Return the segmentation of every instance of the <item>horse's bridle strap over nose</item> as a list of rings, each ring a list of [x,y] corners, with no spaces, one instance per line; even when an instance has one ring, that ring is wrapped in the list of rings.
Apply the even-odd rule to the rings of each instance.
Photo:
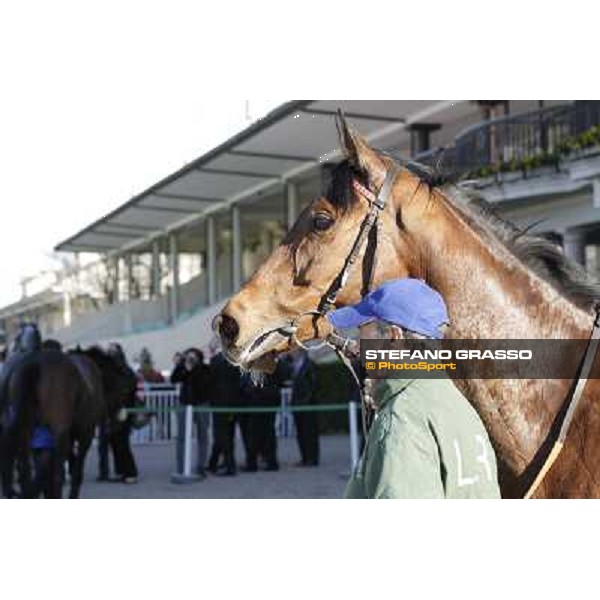
[[[393,164],[388,171],[381,188],[377,195],[355,180],[353,184],[354,189],[370,203],[370,209],[362,222],[357,236],[340,272],[333,281],[330,287],[323,296],[319,305],[318,311],[325,314],[334,308],[338,293],[346,284],[351,268],[357,260],[364,244],[373,228],[377,223],[380,212],[385,208],[398,173],[401,168]],[[372,278],[372,272],[367,277],[368,281]],[[370,271],[374,266],[374,259],[371,263]],[[376,251],[375,246],[372,251]]]
[[[292,341],[302,348],[309,348],[298,339],[298,322],[302,317],[310,316],[315,320],[324,316],[335,307],[337,295],[345,285],[352,267],[359,257],[365,242],[368,244],[364,259],[363,280],[362,295],[366,294],[370,289],[375,263],[375,255],[377,247],[377,224],[379,215],[386,206],[400,168],[397,164],[392,164],[387,172],[383,183],[377,195],[356,180],[353,181],[353,187],[356,193],[365,198],[370,206],[368,211],[361,224],[356,238],[341,270],[332,282],[329,288],[323,295],[316,310],[308,311],[297,316],[288,326],[282,327],[279,331],[289,336]],[[355,346],[351,346],[351,341],[335,334],[331,334],[322,342],[332,348],[351,372],[360,390],[363,406],[362,414],[364,435],[366,436],[373,402],[368,398],[360,377],[353,367],[348,354],[357,359],[359,350]]]

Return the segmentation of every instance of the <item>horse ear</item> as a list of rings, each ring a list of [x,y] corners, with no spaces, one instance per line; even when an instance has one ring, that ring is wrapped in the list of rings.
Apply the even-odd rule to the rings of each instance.
[[[340,144],[348,160],[355,168],[366,171],[373,182],[382,183],[385,177],[386,167],[376,151],[372,149],[366,141],[359,133],[349,126],[342,111],[339,109],[336,118],[336,124],[340,140]]]
[[[342,110],[338,109],[335,121],[338,132],[340,143],[346,157],[354,167],[360,168],[356,139],[359,135],[351,129],[346,120]]]

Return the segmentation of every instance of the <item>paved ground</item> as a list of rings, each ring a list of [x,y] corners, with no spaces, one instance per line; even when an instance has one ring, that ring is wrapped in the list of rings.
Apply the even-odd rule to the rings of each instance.
[[[129,485],[113,483],[99,483],[95,481],[97,464],[95,448],[91,450],[86,463],[86,477],[82,491],[82,498],[129,498],[133,499],[160,498],[341,498],[349,472],[349,442],[347,436],[322,436],[321,441],[321,465],[316,468],[300,468],[293,465],[299,460],[295,438],[279,439],[280,472],[240,473],[234,477],[209,476],[200,482],[186,485],[174,485],[169,480],[174,467],[175,451],[173,443],[141,444],[133,447],[140,472],[139,484]],[[243,463],[238,448],[238,464]]]

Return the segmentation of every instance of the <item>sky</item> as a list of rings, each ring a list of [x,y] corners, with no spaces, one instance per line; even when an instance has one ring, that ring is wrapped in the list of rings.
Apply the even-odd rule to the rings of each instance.
[[[489,45],[489,28],[468,28],[468,36],[452,35],[453,59],[441,58],[436,44],[423,46],[420,27],[402,29],[402,49],[416,48],[432,69],[399,63],[396,75],[394,59],[374,61],[370,52],[351,52],[350,37],[343,31],[339,6],[314,0],[274,11],[269,1],[203,3],[191,0],[106,0],[97,3],[78,0],[7,0],[0,3],[0,288],[0,307],[20,298],[20,280],[54,264],[48,259],[55,245],[249,124],[245,99],[250,99],[250,116],[255,119],[289,98],[335,98],[544,97],[595,97],[596,92],[580,88],[583,82],[595,83],[581,57],[595,56],[595,20],[581,20],[577,12],[555,14],[564,36],[551,60],[537,61],[534,79],[528,69],[515,74],[514,63],[519,63],[521,47],[494,46],[504,66],[510,65],[510,78],[502,78],[496,69],[490,69],[492,48],[475,55],[472,48]],[[399,61],[397,23],[408,22],[407,9],[422,10],[418,4],[396,6],[400,14],[377,22],[377,59],[385,56],[381,42],[386,41],[391,56]],[[447,22],[455,18],[456,3],[439,3],[436,22],[427,21],[429,39],[446,36]],[[513,20],[511,10],[494,16],[499,32],[502,18],[514,35],[531,33],[526,20]],[[566,17],[573,20],[575,61],[566,53]],[[537,18],[538,7],[532,3],[531,16]],[[356,15],[348,8],[350,23]]]
[[[285,100],[248,99],[241,88],[234,96],[229,90],[222,97],[218,77],[209,76],[203,65],[207,55],[190,56],[177,40],[189,34],[182,19],[174,28],[157,13],[128,20],[152,29],[152,35],[141,33],[134,47],[129,26],[114,27],[113,15],[79,11],[76,3],[61,11],[38,3],[34,14],[30,2],[8,7],[6,2],[0,9],[0,163],[2,218],[0,241],[0,307],[20,299],[20,279],[56,264],[50,257],[54,246],[153,183],[215,146]]]

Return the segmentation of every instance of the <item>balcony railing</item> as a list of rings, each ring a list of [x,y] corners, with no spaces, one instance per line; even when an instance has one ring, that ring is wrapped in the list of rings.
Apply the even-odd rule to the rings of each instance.
[[[490,175],[499,171],[527,171],[543,165],[552,165],[558,167],[561,159],[572,152],[600,143],[600,101],[578,101],[573,103],[548,108],[513,116],[508,116],[480,123],[465,130],[455,138],[454,145],[442,150],[429,151],[415,157],[418,161],[441,168],[446,174],[479,176]]]

